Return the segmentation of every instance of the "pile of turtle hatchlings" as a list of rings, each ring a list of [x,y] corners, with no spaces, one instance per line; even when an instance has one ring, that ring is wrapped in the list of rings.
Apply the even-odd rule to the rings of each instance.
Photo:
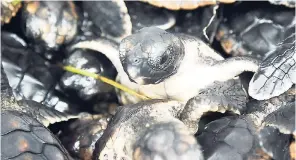
[[[296,159],[295,104],[296,61],[295,46],[295,1],[277,0],[246,2],[232,0],[210,1],[195,1],[179,0],[173,1],[151,0],[127,1],[120,0],[100,1],[33,1],[1,0],[1,159],[40,160],[80,159],[87,160],[95,159],[106,160],[284,160]],[[130,89],[119,88],[97,79],[68,71],[63,66],[69,66],[105,77]]]

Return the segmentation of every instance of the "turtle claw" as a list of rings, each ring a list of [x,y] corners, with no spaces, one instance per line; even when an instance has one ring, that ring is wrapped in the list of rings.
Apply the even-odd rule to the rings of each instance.
[[[202,115],[206,112],[210,111],[219,112],[223,113],[228,110],[238,114],[240,114],[245,111],[246,108],[247,96],[246,92],[245,92],[239,79],[233,79],[223,82],[216,82],[211,86],[202,90],[199,95],[189,100],[185,106],[184,110],[181,114],[181,119],[190,129],[192,133],[196,133],[198,128],[197,124]]]
[[[288,90],[292,85],[296,83],[296,65],[295,42],[295,34],[293,34],[284,40],[276,50],[261,63],[258,72],[254,74],[254,75],[249,85],[249,92],[250,96],[258,100],[265,100],[273,97],[278,96]]]

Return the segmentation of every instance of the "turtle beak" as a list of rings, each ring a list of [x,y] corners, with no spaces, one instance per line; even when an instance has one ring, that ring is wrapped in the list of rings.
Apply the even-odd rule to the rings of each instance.
[[[140,75],[140,69],[134,66],[129,66],[127,69],[127,73],[130,80],[131,81],[136,83],[140,85],[144,85],[145,81],[144,80]]]

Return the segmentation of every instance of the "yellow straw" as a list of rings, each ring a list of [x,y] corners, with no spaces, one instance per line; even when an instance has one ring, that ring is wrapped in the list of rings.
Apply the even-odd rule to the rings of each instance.
[[[138,97],[145,100],[151,99],[149,97],[142,95],[134,91],[133,90],[126,87],[112,80],[97,74],[93,73],[83,70],[70,66],[65,66],[61,65],[62,68],[67,71],[78,74],[90,77],[92,77],[96,79],[100,80],[106,83],[122,90],[128,93]]]

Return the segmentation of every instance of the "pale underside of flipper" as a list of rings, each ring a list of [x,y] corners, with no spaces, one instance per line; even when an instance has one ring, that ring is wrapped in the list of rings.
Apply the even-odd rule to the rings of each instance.
[[[262,62],[259,68],[258,72],[256,72],[249,84],[249,95],[254,98],[258,100],[263,100],[278,96],[288,90],[292,85],[296,83],[296,64],[295,43],[295,34],[290,35],[283,43],[279,44],[279,47],[269,56]]]

